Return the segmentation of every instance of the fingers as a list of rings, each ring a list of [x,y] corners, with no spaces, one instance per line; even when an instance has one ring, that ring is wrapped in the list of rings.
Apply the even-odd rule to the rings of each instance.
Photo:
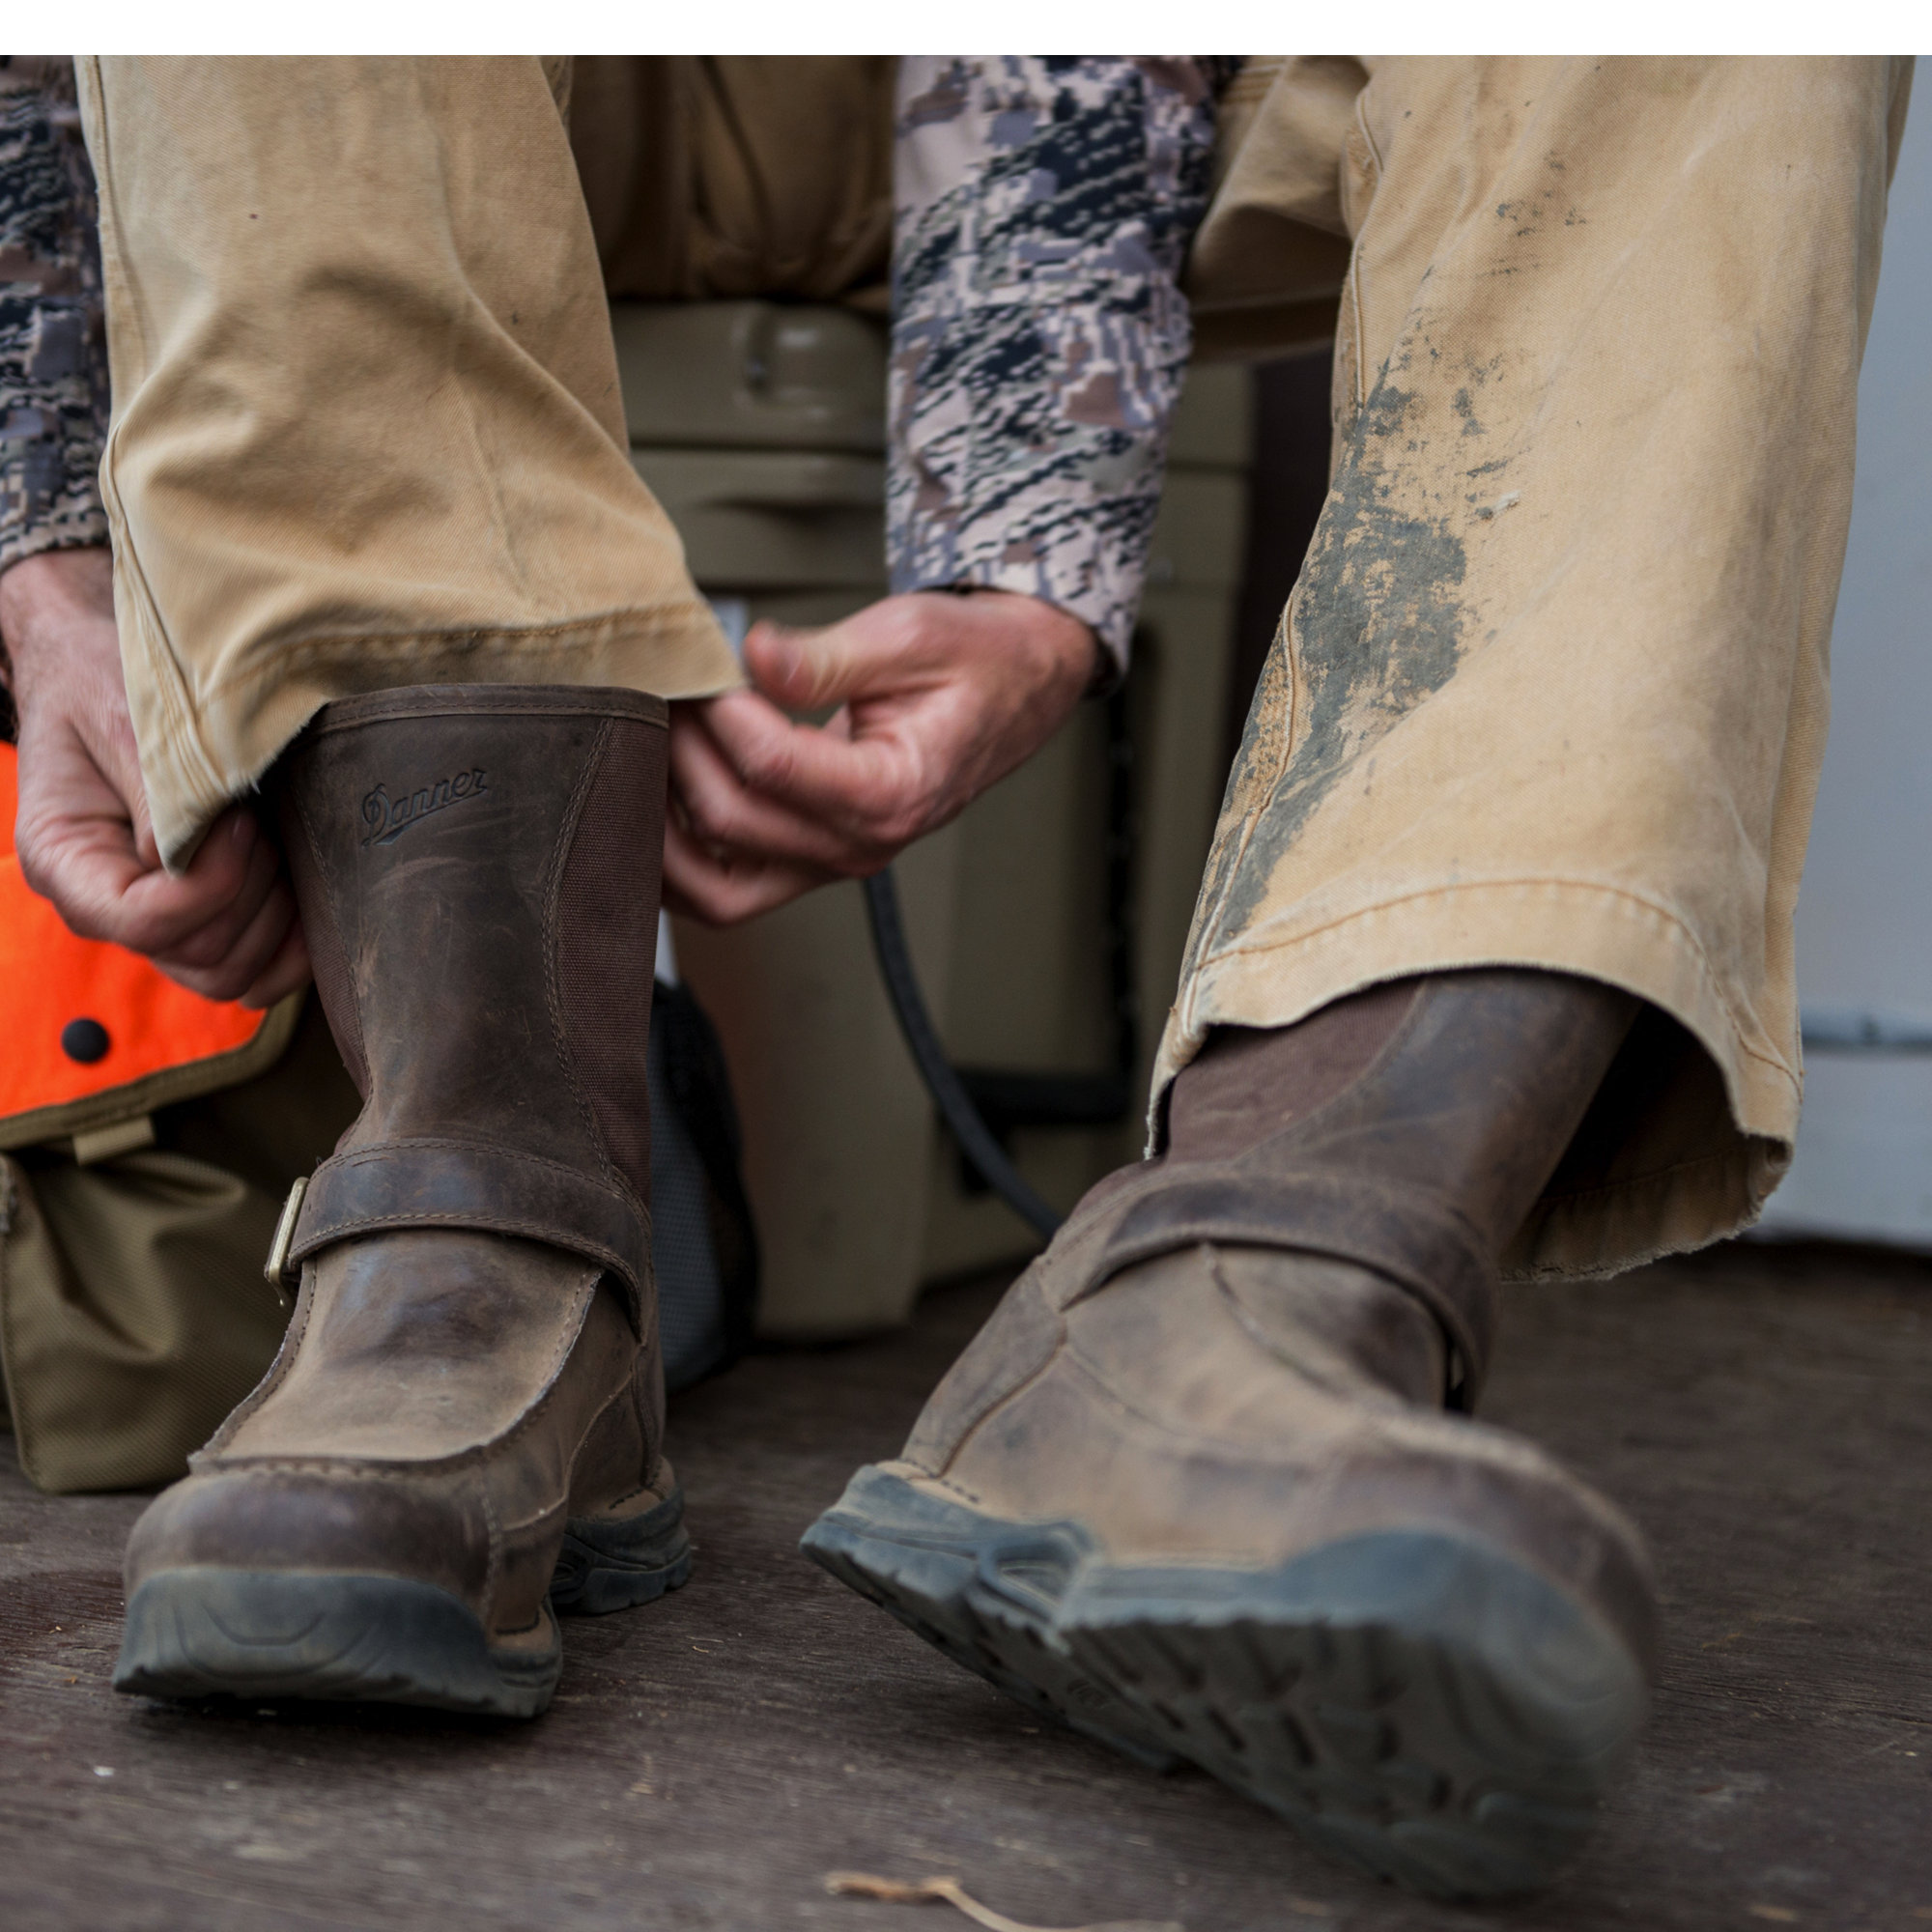
[[[52,554],[0,573],[0,622],[12,656],[20,719],[16,850],[27,884],[53,902],[72,931],[147,955],[171,977],[211,998],[272,1000],[301,983],[308,964],[278,850],[247,806],[233,806],[214,821],[185,871],[171,876],[159,864],[123,677],[113,614],[111,562],[103,552]]]
[[[124,807],[118,818],[75,810],[22,837],[21,862],[29,884],[53,900],[71,928],[82,936],[109,941],[150,957],[170,958],[188,970],[214,965],[255,916],[276,881],[277,856],[248,811],[238,806],[218,818],[185,872],[175,875],[142,865]]]
[[[124,705],[102,707],[96,681],[74,678],[23,712],[19,748],[16,849],[27,884],[54,902],[73,931],[150,954],[179,945],[244,893],[243,920],[252,913],[273,873],[274,861],[250,813],[234,809],[212,828],[186,873],[175,878],[161,871],[152,847],[143,788]]]
[[[24,784],[20,853],[26,882],[54,902],[71,930],[146,955],[173,979],[211,999],[234,999],[245,994],[279,957],[295,923],[295,905],[275,848],[246,807],[233,807],[214,823],[185,874],[173,875],[142,863],[125,808],[89,810],[85,791],[69,797],[63,816],[28,818],[36,803]],[[298,986],[307,971],[305,951],[281,956],[277,981],[293,974]]]
[[[153,871],[162,867],[132,724],[124,709],[103,720],[99,732],[88,740],[88,749],[109,781],[127,806],[134,851],[143,866]]]
[[[130,900],[152,890],[158,898],[167,886],[189,886],[208,908],[207,917],[193,928],[169,941],[156,937],[150,949],[156,957],[186,967],[212,967],[230,958],[256,923],[263,909],[277,893],[280,870],[279,854],[246,809],[234,807],[217,819],[184,877],[173,879],[158,871],[148,874],[129,894]],[[280,898],[287,900],[287,887],[280,888]]]
[[[921,593],[883,600],[834,626],[810,633],[761,623],[746,640],[746,663],[756,687],[680,708],[672,714],[672,792],[693,844],[711,858],[813,868],[831,876],[863,876],[876,870],[906,844],[944,824],[1051,735],[1092,679],[1095,645],[1086,626],[1034,598],[997,593],[968,597]],[[712,878],[688,890],[738,903],[751,889]],[[784,711],[832,704],[839,707],[825,725],[795,723]]]
[[[955,728],[947,694],[930,690],[920,698],[903,700],[891,718],[869,711],[859,728],[847,722],[838,729],[795,724],[754,695],[739,692],[709,702],[703,713],[704,730],[729,771],[746,791],[823,827],[842,843],[855,839],[894,848],[926,829],[936,788],[926,775],[949,768]]]
[[[260,1010],[271,1006],[308,983],[314,975],[300,922],[298,916],[291,923],[281,943],[268,964],[240,997],[240,1005]]]
[[[243,999],[280,961],[291,933],[299,931],[293,896],[285,880],[278,878],[247,923],[226,937],[218,949],[211,942],[202,941],[176,952],[156,954],[154,963],[171,978],[213,1000]]]
[[[763,859],[733,857],[705,850],[673,821],[667,828],[664,860],[664,899],[667,909],[691,916],[714,925],[730,925],[778,907],[825,883],[833,876],[819,869]]]
[[[673,715],[670,750],[672,783],[679,817],[695,843],[715,853],[728,852],[818,868],[827,876],[850,875],[877,868],[893,850],[891,813],[876,813],[870,823],[852,800],[870,802],[881,792],[876,774],[886,755],[876,747],[855,748],[828,731],[793,726],[760,698],[740,693]],[[857,774],[850,785],[824,797],[819,787],[798,779],[793,753],[808,760],[848,761]],[[718,719],[720,710],[737,715],[743,730]]]

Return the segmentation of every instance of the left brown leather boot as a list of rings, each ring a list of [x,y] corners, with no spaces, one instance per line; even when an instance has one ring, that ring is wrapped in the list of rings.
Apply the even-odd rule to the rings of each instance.
[[[665,801],[667,713],[662,700],[616,689],[469,686],[413,688],[334,702],[318,715],[271,775],[304,928],[332,1034],[366,1105],[306,1187],[289,1251],[301,1286],[283,1350],[264,1381],[135,1525],[127,1552],[128,1619],[115,1688],[150,1695],[355,1698],[529,1717],[548,1704],[561,1664],[556,1609],[610,1610],[652,1600],[690,1573],[681,1499],[663,1451],[663,1394],[649,1242],[646,1061]]]
[[[1615,989],[1551,974],[1494,970],[1438,975],[1370,991],[1277,1033],[1224,1034],[1175,1083],[1169,1151],[1094,1188],[942,1381],[897,1460],[862,1470],[804,1539],[807,1553],[964,1664],[1028,1702],[1145,1759],[1184,1756],[1285,1816],[1314,1842],[1368,1871],[1441,1896],[1489,1897],[1544,1884],[1580,1843],[1644,1712],[1656,1610],[1643,1544],[1625,1516],[1533,1444],[1470,1419],[1492,1348],[1495,1261],[1564,1151],[1637,1009]]]

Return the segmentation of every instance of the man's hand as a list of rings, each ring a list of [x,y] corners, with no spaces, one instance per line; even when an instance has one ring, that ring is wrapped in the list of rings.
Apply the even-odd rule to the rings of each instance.
[[[273,843],[246,805],[232,806],[216,819],[185,873],[173,877],[161,868],[152,831],[128,704],[113,611],[111,563],[106,550],[45,552],[0,574],[0,632],[12,662],[12,685],[19,722],[19,805],[14,842],[27,884],[53,902],[72,931],[144,953],[174,980],[209,997],[265,1008],[305,982],[310,970],[292,896]]]
[[[1050,737],[1094,680],[1099,647],[1088,627],[1055,607],[1028,596],[987,590],[961,595],[928,592],[889,597],[824,630],[805,633],[760,622],[745,639],[745,664],[754,689],[674,706],[670,739],[671,807],[665,856],[666,903],[714,923],[732,923],[781,904],[821,883],[876,872],[908,843],[945,824]],[[823,725],[793,723],[785,714],[839,707]]]

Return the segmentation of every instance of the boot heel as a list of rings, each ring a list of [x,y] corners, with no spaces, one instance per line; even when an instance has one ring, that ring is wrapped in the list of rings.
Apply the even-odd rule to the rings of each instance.
[[[693,1547],[682,1523],[683,1500],[680,1489],[637,1516],[574,1518],[569,1520],[549,1594],[553,1608],[560,1613],[602,1615],[650,1603],[688,1581],[693,1564]]]

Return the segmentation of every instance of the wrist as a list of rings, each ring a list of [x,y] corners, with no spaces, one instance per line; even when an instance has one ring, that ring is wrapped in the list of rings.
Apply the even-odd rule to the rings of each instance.
[[[0,660],[5,662],[10,686],[48,649],[71,650],[78,629],[113,623],[111,553],[104,547],[89,546],[42,551],[0,571]]]
[[[958,593],[976,600],[999,600],[1007,607],[1001,613],[1004,620],[1016,626],[1045,654],[1056,660],[1083,693],[1111,680],[1114,669],[1113,659],[1094,628],[1060,606],[1032,594],[989,585],[960,585]]]
[[[106,547],[93,545],[43,550],[0,570],[0,632],[11,643],[15,633],[42,629],[49,614],[112,615],[112,554]]]

